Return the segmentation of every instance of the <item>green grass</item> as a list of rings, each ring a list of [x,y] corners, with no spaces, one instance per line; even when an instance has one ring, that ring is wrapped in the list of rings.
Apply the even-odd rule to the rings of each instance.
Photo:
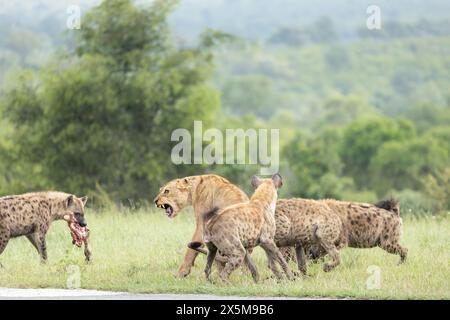
[[[142,211],[134,213],[88,212],[94,261],[90,264],[85,264],[82,250],[71,245],[71,239],[65,222],[55,222],[50,229],[47,240],[49,259],[47,265],[41,265],[37,254],[25,237],[11,240],[0,259],[4,267],[0,272],[0,287],[31,288],[65,288],[71,273],[66,270],[69,265],[78,265],[81,271],[81,288],[152,293],[205,293],[223,295],[258,296],[333,297],[416,299],[428,298],[435,299],[450,299],[450,215],[437,218],[405,219],[403,243],[410,251],[406,265],[397,266],[398,256],[391,255],[378,248],[368,249],[353,249],[347,248],[342,250],[342,264],[331,273],[322,272],[322,263],[309,265],[309,278],[278,282],[270,279],[254,284],[247,270],[239,269],[232,274],[232,286],[226,286],[219,281],[217,273],[213,273],[214,284],[207,283],[203,277],[204,255],[198,258],[190,276],[184,279],[175,278],[174,274],[182,260],[186,246],[194,229],[194,220],[191,212],[184,212],[172,220],[167,219],[161,211]],[[367,290],[368,267],[374,265],[381,269],[381,285],[379,289]],[[270,275],[263,251],[257,247],[253,256],[263,279]]]

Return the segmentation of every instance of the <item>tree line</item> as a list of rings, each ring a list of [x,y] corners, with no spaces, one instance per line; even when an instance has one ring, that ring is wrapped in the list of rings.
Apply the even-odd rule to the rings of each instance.
[[[28,68],[12,73],[4,83],[0,100],[2,119],[0,131],[0,193],[7,194],[43,189],[59,189],[81,194],[91,192],[99,201],[121,201],[129,199],[150,199],[164,182],[175,177],[210,172],[220,173],[250,192],[248,178],[259,170],[256,166],[174,165],[170,162],[171,134],[177,128],[191,129],[195,120],[202,120],[205,127],[228,128],[277,128],[281,129],[280,170],[287,180],[281,195],[371,201],[390,196],[401,198],[410,210],[434,213],[450,209],[450,110],[444,87],[448,77],[429,78],[423,88],[422,102],[409,105],[424,74],[445,63],[445,59],[434,55],[434,65],[421,66],[417,75],[408,67],[392,75],[387,86],[382,75],[376,78],[377,82],[366,88],[361,82],[358,57],[363,44],[335,45],[333,32],[319,33],[332,28],[329,20],[321,19],[307,31],[309,39],[301,48],[287,46],[263,50],[256,45],[232,42],[227,45],[218,45],[233,38],[223,33],[209,30],[202,33],[195,46],[176,46],[171,35],[168,19],[176,3],[171,1],[155,1],[149,6],[140,6],[129,0],[111,0],[103,2],[83,16],[83,27],[68,38],[69,45],[54,54],[48,63],[38,68]],[[404,42],[395,48],[395,62],[410,64],[411,43]],[[322,65],[308,63],[308,57],[320,57]],[[325,81],[319,70],[334,70]],[[439,37],[424,42],[447,43]],[[420,52],[425,43],[414,42]],[[378,58],[389,59],[380,52]]]

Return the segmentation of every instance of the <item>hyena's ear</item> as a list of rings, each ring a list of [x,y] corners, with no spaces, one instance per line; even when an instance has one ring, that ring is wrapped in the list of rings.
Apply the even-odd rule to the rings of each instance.
[[[251,184],[255,189],[262,183],[262,179],[261,179],[257,176],[255,175],[252,177]]]
[[[272,178],[274,184],[277,189],[281,188],[282,184],[283,186],[282,178],[280,174],[277,173],[273,175]]]
[[[81,198],[80,199],[83,204],[83,206],[85,206],[88,200],[88,198],[89,197],[85,196]]]
[[[66,209],[73,205],[74,201],[74,197],[75,196],[71,195],[65,199],[64,204]]]

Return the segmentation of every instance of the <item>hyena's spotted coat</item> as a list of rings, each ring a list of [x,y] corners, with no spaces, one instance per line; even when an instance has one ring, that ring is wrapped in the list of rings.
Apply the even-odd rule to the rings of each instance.
[[[10,239],[21,236],[26,236],[39,253],[42,261],[47,261],[47,254],[45,237],[51,223],[56,220],[64,219],[64,215],[69,212],[73,213],[78,223],[82,226],[86,226],[86,222],[84,218],[84,207],[88,197],[79,198],[70,194],[59,192],[43,192],[39,193],[31,193],[20,195],[0,197],[0,255],[4,251]]]
[[[247,250],[259,245],[263,248],[267,255],[270,268],[277,278],[282,278],[274,262],[280,263],[289,280],[294,278],[286,262],[276,246],[274,241],[275,229],[275,220],[274,215],[277,196],[277,190],[282,184],[281,177],[277,174],[270,179],[261,179],[253,176],[252,183],[256,190],[248,202],[230,206],[218,212],[213,211],[204,216],[204,239],[209,249],[205,271],[206,277],[210,277],[212,263],[218,250],[228,259],[219,277],[228,284],[230,273],[245,261],[252,274],[253,278],[257,283],[258,277],[257,270],[250,257]],[[199,247],[202,243],[191,243],[191,247]]]
[[[276,228],[275,241],[278,247],[295,247],[296,256],[299,270],[306,275],[306,263],[305,252],[309,252],[310,248],[320,246],[324,251],[330,255],[332,261],[324,265],[324,270],[328,272],[340,264],[340,257],[339,250],[346,238],[345,230],[339,216],[334,212],[325,204],[319,201],[306,199],[295,198],[293,199],[280,199],[277,203],[275,215],[276,223]]]
[[[392,254],[399,254],[401,263],[405,262],[407,255],[407,249],[400,245],[400,241],[402,234],[402,220],[400,216],[400,211],[398,203],[392,200],[381,201],[375,205],[369,204],[340,201],[331,199],[327,200],[321,200],[340,216],[347,235],[347,243],[349,247],[360,248],[370,248],[379,246],[381,248]]]

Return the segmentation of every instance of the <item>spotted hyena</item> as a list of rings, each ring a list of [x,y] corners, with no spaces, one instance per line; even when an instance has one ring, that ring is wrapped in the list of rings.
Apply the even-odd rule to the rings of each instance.
[[[402,220],[400,216],[400,208],[398,202],[392,199],[381,201],[376,204],[370,204],[339,201],[332,199],[320,201],[326,204],[335,212],[340,216],[347,236],[346,244],[350,247],[357,248],[366,248],[379,247],[392,254],[396,254],[400,256],[400,263],[405,262],[408,250],[400,244],[402,233]]]
[[[39,253],[42,262],[47,261],[47,254],[45,237],[52,221],[65,219],[69,212],[74,216],[79,225],[83,227],[87,225],[84,215],[84,207],[87,201],[87,197],[79,198],[70,194],[59,192],[42,192],[38,193],[31,193],[20,195],[0,197],[0,256],[6,247],[10,239],[21,236],[26,236]]]
[[[232,272],[245,261],[250,270],[255,282],[258,282],[258,272],[247,251],[259,245],[263,248],[267,255],[270,269],[279,280],[281,276],[276,266],[275,262],[279,263],[288,278],[292,280],[293,276],[286,262],[276,246],[274,240],[276,228],[274,215],[277,198],[277,190],[283,183],[280,175],[276,174],[270,179],[261,179],[255,176],[252,180],[252,184],[256,189],[249,201],[244,203],[229,206],[222,210],[212,210],[204,215],[204,239],[208,249],[207,264],[205,270],[206,278],[210,277],[212,263],[218,251],[229,259],[220,273],[220,277],[225,283],[229,283],[229,277]],[[191,247],[199,247],[201,243],[191,243]]]

